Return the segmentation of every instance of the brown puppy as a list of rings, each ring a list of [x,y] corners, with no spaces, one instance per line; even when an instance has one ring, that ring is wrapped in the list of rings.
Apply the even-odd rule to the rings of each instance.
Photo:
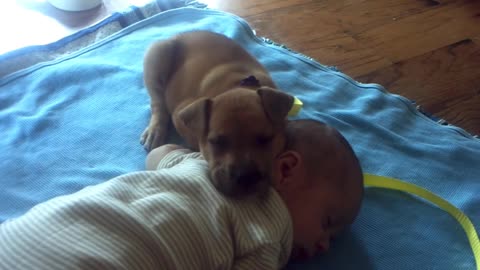
[[[265,68],[241,47],[227,37],[209,32],[189,32],[153,44],[146,53],[144,64],[144,81],[151,98],[151,119],[149,125],[142,135],[141,142],[148,151],[164,143],[168,124],[171,119],[177,131],[193,149],[199,149],[209,164],[213,184],[223,194],[234,197],[239,197],[250,194],[263,194],[269,188],[273,158],[282,151],[285,144],[284,129],[287,114],[293,103],[293,97],[275,89],[276,87]]]

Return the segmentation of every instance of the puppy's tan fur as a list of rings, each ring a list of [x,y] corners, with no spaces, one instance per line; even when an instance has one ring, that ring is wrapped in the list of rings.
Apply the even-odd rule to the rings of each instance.
[[[269,186],[273,159],[284,148],[285,138],[283,133],[287,114],[293,103],[294,98],[278,90],[265,68],[240,46],[231,40],[221,35],[208,32],[189,32],[153,44],[146,53],[144,64],[144,81],[150,95],[152,116],[148,127],[142,135],[141,141],[148,151],[164,143],[168,124],[171,119],[177,131],[193,149],[199,149],[209,164],[212,181],[216,188],[226,195],[237,197],[254,193],[263,194]],[[252,75],[259,81],[259,85],[241,85],[241,81]]]

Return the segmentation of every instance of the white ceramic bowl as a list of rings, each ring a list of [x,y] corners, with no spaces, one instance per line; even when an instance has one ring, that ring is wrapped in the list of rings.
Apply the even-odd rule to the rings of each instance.
[[[82,11],[94,8],[102,3],[102,0],[48,0],[48,2],[57,8],[62,10],[69,11]]]

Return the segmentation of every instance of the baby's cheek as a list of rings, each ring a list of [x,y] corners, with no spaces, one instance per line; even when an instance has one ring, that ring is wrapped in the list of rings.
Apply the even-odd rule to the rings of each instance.
[[[315,220],[310,220],[305,223],[303,230],[304,230],[304,234],[305,240],[306,240],[311,244],[313,245],[318,238],[323,235],[323,229],[321,225]]]

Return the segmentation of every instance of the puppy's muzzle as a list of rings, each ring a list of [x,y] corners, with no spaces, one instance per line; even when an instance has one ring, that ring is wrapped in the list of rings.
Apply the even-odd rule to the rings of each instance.
[[[229,170],[229,175],[231,180],[237,185],[244,189],[250,189],[255,185],[261,181],[263,177],[262,173],[257,169],[257,167],[251,164],[249,164],[245,166],[232,166]]]
[[[213,181],[214,185],[220,192],[229,197],[238,198],[251,195],[262,194],[268,187],[268,176],[260,170],[258,168],[254,163],[244,163],[242,164],[238,164],[216,168],[213,172]]]

